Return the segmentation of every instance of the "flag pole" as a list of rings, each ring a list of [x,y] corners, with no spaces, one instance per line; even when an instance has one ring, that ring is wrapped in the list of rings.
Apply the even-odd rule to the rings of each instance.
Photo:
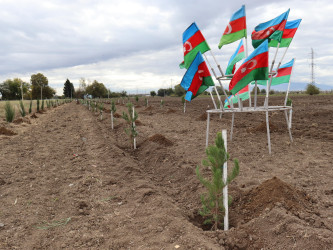
[[[218,81],[226,98],[230,107],[231,107],[228,97],[222,84],[220,79],[217,76],[214,69],[212,67],[206,55],[204,54],[206,60],[213,73],[215,77]],[[219,95],[216,88],[216,86],[213,87],[215,87],[215,91],[217,92],[217,95],[221,105],[222,106],[220,106],[222,110],[223,108],[222,103]],[[233,109],[232,107],[231,109]]]
[[[254,91],[255,89],[254,96],[255,94],[254,99],[254,109],[256,109],[257,105],[257,79],[255,82],[255,87]]]
[[[247,41],[247,37],[245,37],[245,53],[246,59],[248,56],[248,48]],[[248,90],[249,94],[249,107],[253,106],[252,105],[251,102],[252,104],[251,97],[250,86]]]
[[[274,57],[272,63],[269,73],[273,73],[272,72],[275,62],[275,60],[277,55],[278,49],[279,51],[280,41],[277,46],[277,49],[276,49]],[[268,91],[269,93],[270,89],[273,76],[271,75],[268,86]],[[268,104],[268,93],[267,94],[266,92],[267,102],[267,106]]]
[[[291,79],[293,68],[295,64],[296,59],[294,58],[293,57],[294,60],[290,75],[290,77],[288,85],[285,99],[284,104],[285,107],[287,102],[287,101],[290,88]]]
[[[285,50],[283,55],[277,67],[276,71],[278,71],[278,70],[280,67],[285,55],[286,55],[287,49],[288,51],[289,45]]]
[[[217,109],[217,107],[214,99],[211,91],[209,91],[211,97],[214,105],[215,109]]]
[[[217,61],[211,49],[210,52],[219,70],[223,78],[224,76],[224,74],[221,68],[219,63]]]

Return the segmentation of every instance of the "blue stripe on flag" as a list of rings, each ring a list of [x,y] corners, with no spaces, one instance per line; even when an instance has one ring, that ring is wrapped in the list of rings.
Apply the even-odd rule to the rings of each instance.
[[[194,60],[192,62],[190,66],[186,72],[181,82],[181,86],[187,91],[192,83],[193,78],[197,71],[198,71],[198,67],[204,60],[200,51],[199,51],[196,56]]]
[[[233,14],[230,20],[230,22],[238,19],[245,16],[245,5],[241,5],[243,6],[237,11]]]
[[[292,67],[294,62],[294,59],[292,59],[292,60],[285,64],[279,67],[279,69],[284,68]]]
[[[230,59],[228,63],[228,67],[230,64],[236,56],[238,53],[240,49],[243,44],[243,40],[241,40],[239,44],[239,45],[234,53]]]
[[[199,29],[196,24],[195,22],[193,23],[184,31],[183,36],[183,44],[190,38],[198,31],[199,31]]]
[[[290,9],[287,9],[289,10],[279,16],[271,20],[264,23],[262,23],[256,26],[255,29],[256,32],[267,29],[269,27],[276,25],[280,23],[284,20],[287,20],[289,13]]]
[[[249,58],[246,58],[242,64],[242,65],[253,58],[254,57],[260,54],[264,53],[268,51],[268,39],[267,39],[255,49],[248,57]]]
[[[298,20],[288,21],[287,22],[285,26],[285,29],[291,29],[298,28],[299,25],[302,20],[303,19],[296,19]]]

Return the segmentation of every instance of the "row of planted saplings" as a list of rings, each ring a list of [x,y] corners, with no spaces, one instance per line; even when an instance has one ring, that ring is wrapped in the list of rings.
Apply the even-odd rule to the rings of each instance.
[[[126,134],[129,136],[130,141],[133,148],[136,149],[136,138],[138,134],[135,123],[138,117],[138,113],[135,111],[134,106],[131,102],[128,102],[127,105],[128,109],[128,113],[124,112],[123,111],[122,117],[126,122],[129,126],[128,127],[124,129]],[[100,100],[99,101],[95,100],[81,100],[81,104],[85,105],[88,109],[89,110],[95,113],[99,110],[100,118],[100,120],[103,120],[104,102]],[[116,112],[116,106],[114,100],[111,100],[110,113],[111,117],[110,122],[111,120],[111,125],[112,131],[114,128],[114,120],[115,120],[114,116]]]
[[[45,109],[45,102],[48,109],[59,106],[59,105],[70,102],[72,101],[69,99],[43,99],[41,102],[38,98],[36,101],[36,112],[44,111]],[[15,117],[15,108],[11,103],[10,101],[6,101],[4,108],[5,108],[5,117],[7,122],[13,122],[13,121]],[[20,100],[18,109],[20,113],[21,117],[25,117],[27,114],[24,103],[22,100]],[[30,115],[32,112],[33,102],[35,101],[31,100],[30,100],[28,112]]]

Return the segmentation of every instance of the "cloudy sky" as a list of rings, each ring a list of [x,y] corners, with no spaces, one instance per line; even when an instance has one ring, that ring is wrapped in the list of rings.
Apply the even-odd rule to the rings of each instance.
[[[58,94],[62,94],[63,85],[67,78],[78,88],[79,78],[84,78],[89,82],[96,80],[103,83],[113,91],[126,91],[130,93],[141,93],[173,86],[180,82],[185,71],[177,66],[183,60],[182,41],[182,33],[191,23],[195,21],[205,37],[222,68],[225,68],[230,57],[239,43],[224,46],[221,50],[216,48],[232,14],[241,7],[244,1],[208,0],[203,1],[193,0],[80,0],[0,0],[0,25],[1,37],[0,56],[1,60],[0,75],[0,82],[10,78],[18,77],[28,82],[31,75],[39,72],[48,77],[50,86],[57,89]],[[310,55],[312,47],[315,53],[315,79],[319,87],[326,85],[333,88],[333,72],[331,64],[333,57],[332,39],[333,35],[333,2],[329,0],[317,1],[296,0],[282,1],[252,0],[246,4],[249,53],[253,51],[251,44],[250,35],[256,25],[274,18],[290,8],[289,20],[302,19],[301,24],[283,62],[296,58],[293,77],[293,83],[309,83],[311,74]],[[278,61],[282,56],[284,48],[278,52]],[[276,49],[271,49],[270,57],[271,59]]]

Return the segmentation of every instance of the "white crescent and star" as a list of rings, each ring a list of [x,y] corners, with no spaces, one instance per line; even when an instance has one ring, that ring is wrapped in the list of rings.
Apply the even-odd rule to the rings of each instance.
[[[185,54],[186,51],[191,51],[192,49],[192,44],[188,41],[187,40],[184,44],[183,49]],[[189,49],[186,48],[186,45],[188,45]]]
[[[267,35],[268,36],[275,32],[276,29],[274,27],[270,27],[267,31],[266,33]],[[272,33],[271,31],[272,29]]]
[[[203,79],[204,78],[199,75],[201,74],[205,71],[203,70],[198,70],[199,80],[202,81]]]
[[[241,73],[245,73],[243,72],[247,71],[247,69],[251,69],[255,67],[257,65],[257,61],[254,59],[253,59],[248,62],[247,63],[245,67],[241,69]],[[252,64],[252,65],[249,64],[253,63]],[[250,66],[252,67],[247,67]]]
[[[230,24],[230,22],[227,26],[228,30],[225,34],[230,34],[232,32],[232,28]]]

